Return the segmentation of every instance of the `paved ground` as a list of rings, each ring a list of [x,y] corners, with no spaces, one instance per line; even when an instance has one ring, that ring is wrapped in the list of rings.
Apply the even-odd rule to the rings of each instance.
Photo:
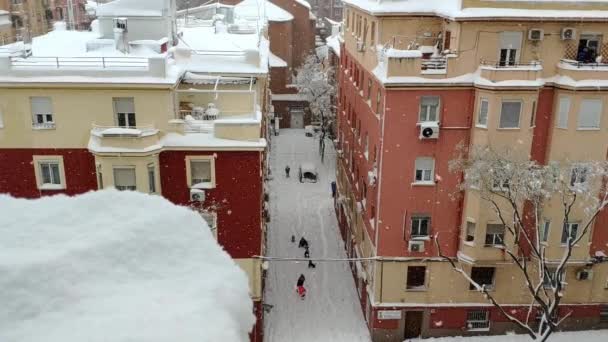
[[[304,136],[304,130],[282,129],[279,136],[273,137],[271,152],[271,166],[273,178],[270,182],[270,204],[272,221],[269,226],[267,255],[274,257],[303,257],[304,250],[297,247],[297,242],[302,235],[310,242],[311,258],[346,258],[333,207],[330,184],[335,178],[335,153],[332,146],[327,146],[325,164],[321,164],[318,152],[318,140]],[[354,282],[346,262],[317,262],[317,269],[307,269],[307,262],[281,261],[271,261],[268,271],[265,298],[266,304],[274,305],[265,318],[265,341],[270,342],[368,342],[370,338],[359,304]],[[299,183],[297,175],[298,165],[303,162],[314,162],[318,169],[320,180],[316,183]],[[300,300],[295,291],[296,280],[300,274],[305,274],[307,295],[305,300]],[[287,164],[291,167],[291,178],[286,178],[284,169]],[[296,243],[290,242],[293,234],[296,238]]]

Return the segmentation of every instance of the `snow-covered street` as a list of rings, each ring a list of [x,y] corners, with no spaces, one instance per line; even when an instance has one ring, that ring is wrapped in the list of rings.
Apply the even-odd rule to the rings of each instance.
[[[304,249],[298,247],[298,241],[302,235],[309,241],[311,258],[346,258],[333,207],[330,184],[335,178],[335,153],[331,145],[327,145],[325,163],[321,164],[318,152],[318,140],[305,136],[303,129],[282,129],[279,136],[272,137],[271,166],[273,178],[270,182],[270,204],[272,220],[269,225],[267,255],[271,257],[304,257]],[[280,261],[270,261],[266,282],[265,303],[274,306],[265,316],[265,342],[304,341],[319,341],[346,342],[371,341],[360,307],[352,275],[346,262],[316,262],[316,269],[309,269],[306,262]],[[314,162],[318,169],[320,180],[316,183],[300,183],[298,179],[298,165],[304,162]],[[295,291],[296,280],[300,274],[305,274],[306,300],[300,300]],[[287,164],[291,169],[290,178],[286,178],[284,169]],[[290,242],[293,234],[296,238],[296,243]]]

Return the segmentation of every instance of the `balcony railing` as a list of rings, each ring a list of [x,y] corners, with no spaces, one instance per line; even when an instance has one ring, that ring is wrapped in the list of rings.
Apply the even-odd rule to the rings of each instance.
[[[48,130],[55,129],[56,127],[55,123],[51,122],[48,122],[44,123],[34,123],[32,124],[32,128],[35,130]]]
[[[140,57],[26,57],[16,57],[14,56],[10,58],[10,63],[12,67],[39,68],[44,68],[67,69],[74,68],[81,69],[86,68],[95,69],[99,68],[104,69],[130,69],[147,70],[149,67],[149,59]]]
[[[498,61],[493,61],[483,60],[479,63],[483,66],[486,66],[496,68],[507,68],[526,69],[537,68],[542,66],[542,61],[520,62]]]
[[[198,121],[212,121],[218,119],[220,115],[219,114],[215,115],[210,115],[200,110],[179,110],[178,114],[178,118],[182,120],[185,120],[187,116],[191,116],[194,119]]]
[[[582,62],[574,60],[568,59],[561,59],[561,63],[562,63],[578,68],[595,68],[599,69],[608,70],[608,63],[601,63],[593,62],[595,63]]]
[[[424,70],[445,70],[447,67],[447,58],[442,56],[443,57],[432,57],[428,59],[422,59],[421,62],[421,69]]]

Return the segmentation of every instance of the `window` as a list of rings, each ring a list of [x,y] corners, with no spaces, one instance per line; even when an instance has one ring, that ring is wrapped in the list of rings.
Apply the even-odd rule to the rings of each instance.
[[[451,31],[445,31],[445,36],[443,49],[445,50],[449,50],[451,45]]]
[[[134,103],[134,98],[114,98],[113,101],[116,118],[116,122],[117,126],[127,128],[132,128],[136,127],[136,121]]]
[[[415,183],[432,183],[434,171],[434,158],[417,158],[415,162]]]
[[[476,222],[467,221],[466,224],[466,234],[465,241],[469,242],[473,242],[475,237]]]
[[[381,91],[379,85],[377,90],[376,107],[376,113],[379,114],[381,113]]]
[[[536,113],[536,101],[533,101],[532,106],[532,110],[530,118],[530,128],[535,127]]]
[[[578,118],[578,129],[600,129],[600,121],[602,110],[602,100],[596,99],[583,99],[580,108]]]
[[[114,177],[114,184],[115,188],[122,191],[126,190],[135,191],[137,187],[136,186],[136,172],[135,167],[119,167],[113,169]]]
[[[467,311],[467,330],[472,331],[485,331],[489,330],[490,326],[489,317],[489,311],[481,310],[476,310],[472,311]]]
[[[503,101],[502,106],[500,112],[500,121],[499,128],[519,128],[519,117],[521,113],[521,101]]]
[[[363,147],[364,152],[364,155],[366,159],[369,159],[369,138],[368,133],[365,133],[364,144],[364,149]]]
[[[505,226],[502,224],[486,224],[486,230],[485,245],[488,246],[504,245],[504,240]]]
[[[96,167],[97,175],[98,189],[100,189],[100,190],[104,188],[103,181],[103,177],[102,168],[101,164],[97,164]]]
[[[372,21],[371,24],[370,41],[370,47],[373,47],[375,44],[375,39],[376,23]]]
[[[540,241],[543,242],[547,242],[548,240],[549,233],[550,229],[550,220],[545,220],[540,227],[540,233],[539,231]]]
[[[65,173],[63,165],[63,156],[33,156],[33,161],[38,189],[43,190],[60,190],[66,188],[65,179]]]
[[[579,228],[579,224],[577,223],[565,223],[563,226],[561,241],[562,244],[571,244],[577,237],[578,230]]]
[[[522,37],[523,36],[522,32],[500,32],[500,37],[499,66],[511,66],[516,65],[519,59],[519,51],[521,47]]]
[[[33,127],[37,129],[53,129],[55,126],[53,115],[51,99],[50,97],[31,97],[30,100],[33,119]]]
[[[432,121],[430,122],[438,121],[438,115],[439,105],[440,101],[438,96],[422,96],[420,103],[420,109],[419,122],[423,122]]]
[[[608,322],[608,305],[602,305],[600,309],[600,322]]]
[[[406,289],[411,290],[421,290],[425,289],[426,267],[424,266],[408,266],[407,271],[407,276]]]
[[[478,114],[477,123],[478,126],[487,127],[488,113],[489,107],[489,103],[487,99],[481,99],[479,106],[479,110]]]
[[[483,286],[487,289],[493,289],[495,268],[493,267],[472,267],[471,274],[471,279],[476,283],[481,286]],[[474,290],[476,289],[474,285],[470,283],[469,289]]]
[[[567,129],[568,127],[568,115],[570,110],[570,106],[571,102],[569,97],[560,97],[559,100],[559,107],[557,120],[556,125],[557,128]]]
[[[215,182],[214,161],[213,157],[187,157],[187,169],[189,184],[191,188],[206,189],[215,187]]]
[[[589,171],[587,166],[583,165],[577,165],[572,168],[571,173],[570,186],[574,186],[577,184],[584,184],[586,181],[587,176],[588,172]]]
[[[201,216],[205,221],[214,237],[217,239],[217,214],[214,212],[208,212],[204,211],[206,212],[200,212]]]
[[[368,78],[368,83],[367,96],[367,100],[370,101],[371,101],[371,94],[372,86],[372,82],[371,77],[369,80]]]
[[[155,165],[153,164],[149,164],[147,168],[148,180],[149,189],[149,193],[156,193],[156,184],[155,169]]]
[[[553,267],[548,267],[544,269],[543,280],[543,287],[546,288],[555,288],[557,285],[557,279],[558,275],[556,274],[557,268]]]
[[[422,237],[427,237],[429,234],[430,221],[430,217],[424,216],[415,216],[411,218],[411,238]]]

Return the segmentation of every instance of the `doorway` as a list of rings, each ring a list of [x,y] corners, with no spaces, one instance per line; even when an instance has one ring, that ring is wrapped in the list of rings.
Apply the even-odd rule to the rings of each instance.
[[[408,339],[420,337],[421,333],[423,317],[423,311],[408,311],[405,316],[404,339]]]
[[[293,128],[304,128],[304,110],[290,109],[290,127]]]

